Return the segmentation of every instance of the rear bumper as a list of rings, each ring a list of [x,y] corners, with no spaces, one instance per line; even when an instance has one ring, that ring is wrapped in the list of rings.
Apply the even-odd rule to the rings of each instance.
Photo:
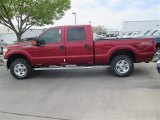
[[[151,53],[144,53],[140,54],[137,56],[135,57],[137,58],[136,61],[137,62],[147,62],[152,61],[153,57],[155,53],[153,52],[149,52]]]

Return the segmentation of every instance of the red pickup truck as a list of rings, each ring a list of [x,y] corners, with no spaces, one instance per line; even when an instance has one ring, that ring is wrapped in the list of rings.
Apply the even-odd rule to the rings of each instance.
[[[123,77],[129,76],[133,72],[134,68],[134,63],[145,62],[149,62],[152,58],[156,50],[155,40],[151,38],[127,39],[101,39],[94,41],[93,38],[92,27],[89,25],[78,25],[74,26],[66,26],[54,27],[47,30],[38,37],[31,42],[20,42],[13,45],[9,45],[3,49],[4,61],[5,66],[9,69],[11,73],[15,78],[19,79],[23,79],[28,78],[31,74],[32,70],[42,69],[45,68],[50,69],[59,68],[63,68],[74,65],[81,67],[101,65],[110,65],[111,70],[116,76]]]

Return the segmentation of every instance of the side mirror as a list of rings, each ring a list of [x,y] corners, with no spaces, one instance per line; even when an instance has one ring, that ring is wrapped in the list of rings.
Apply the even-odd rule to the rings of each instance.
[[[46,41],[42,40],[41,40],[36,39],[32,41],[32,45],[35,46],[39,46],[47,44],[46,43]]]
[[[38,46],[38,44],[37,40],[33,40],[32,42],[32,46]]]
[[[40,40],[39,43],[39,45],[45,45],[46,43],[46,41],[42,40]]]

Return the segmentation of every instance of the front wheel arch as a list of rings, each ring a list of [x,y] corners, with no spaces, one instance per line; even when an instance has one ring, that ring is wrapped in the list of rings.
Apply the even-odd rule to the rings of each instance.
[[[27,57],[23,55],[19,54],[14,54],[16,55],[12,55],[8,58],[7,65],[7,69],[11,69],[10,68],[11,63],[17,59],[23,59],[27,60],[31,65],[31,63]]]
[[[109,66],[111,64],[112,60],[116,57],[120,55],[124,55],[129,57],[133,62],[136,62],[136,57],[135,53],[131,52],[133,51],[127,50],[119,50],[113,53],[112,54],[110,57],[109,62]]]

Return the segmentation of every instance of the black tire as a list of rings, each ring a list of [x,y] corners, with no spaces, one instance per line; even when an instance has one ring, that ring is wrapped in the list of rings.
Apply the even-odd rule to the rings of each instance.
[[[114,58],[113,59],[111,62],[111,70],[113,74],[119,77],[126,77],[130,75],[133,71],[134,70],[134,66],[133,62],[131,58],[125,55],[121,55],[117,56]],[[123,62],[122,64],[120,63]]]
[[[32,70],[32,67],[30,63],[25,59],[17,59],[13,61],[10,66],[10,71],[13,77],[19,80],[27,79],[31,74]],[[16,67],[19,66],[21,67]],[[18,72],[19,70],[20,72]],[[19,75],[17,74],[19,73]]]
[[[3,49],[4,48],[0,47],[0,54],[3,54]]]

